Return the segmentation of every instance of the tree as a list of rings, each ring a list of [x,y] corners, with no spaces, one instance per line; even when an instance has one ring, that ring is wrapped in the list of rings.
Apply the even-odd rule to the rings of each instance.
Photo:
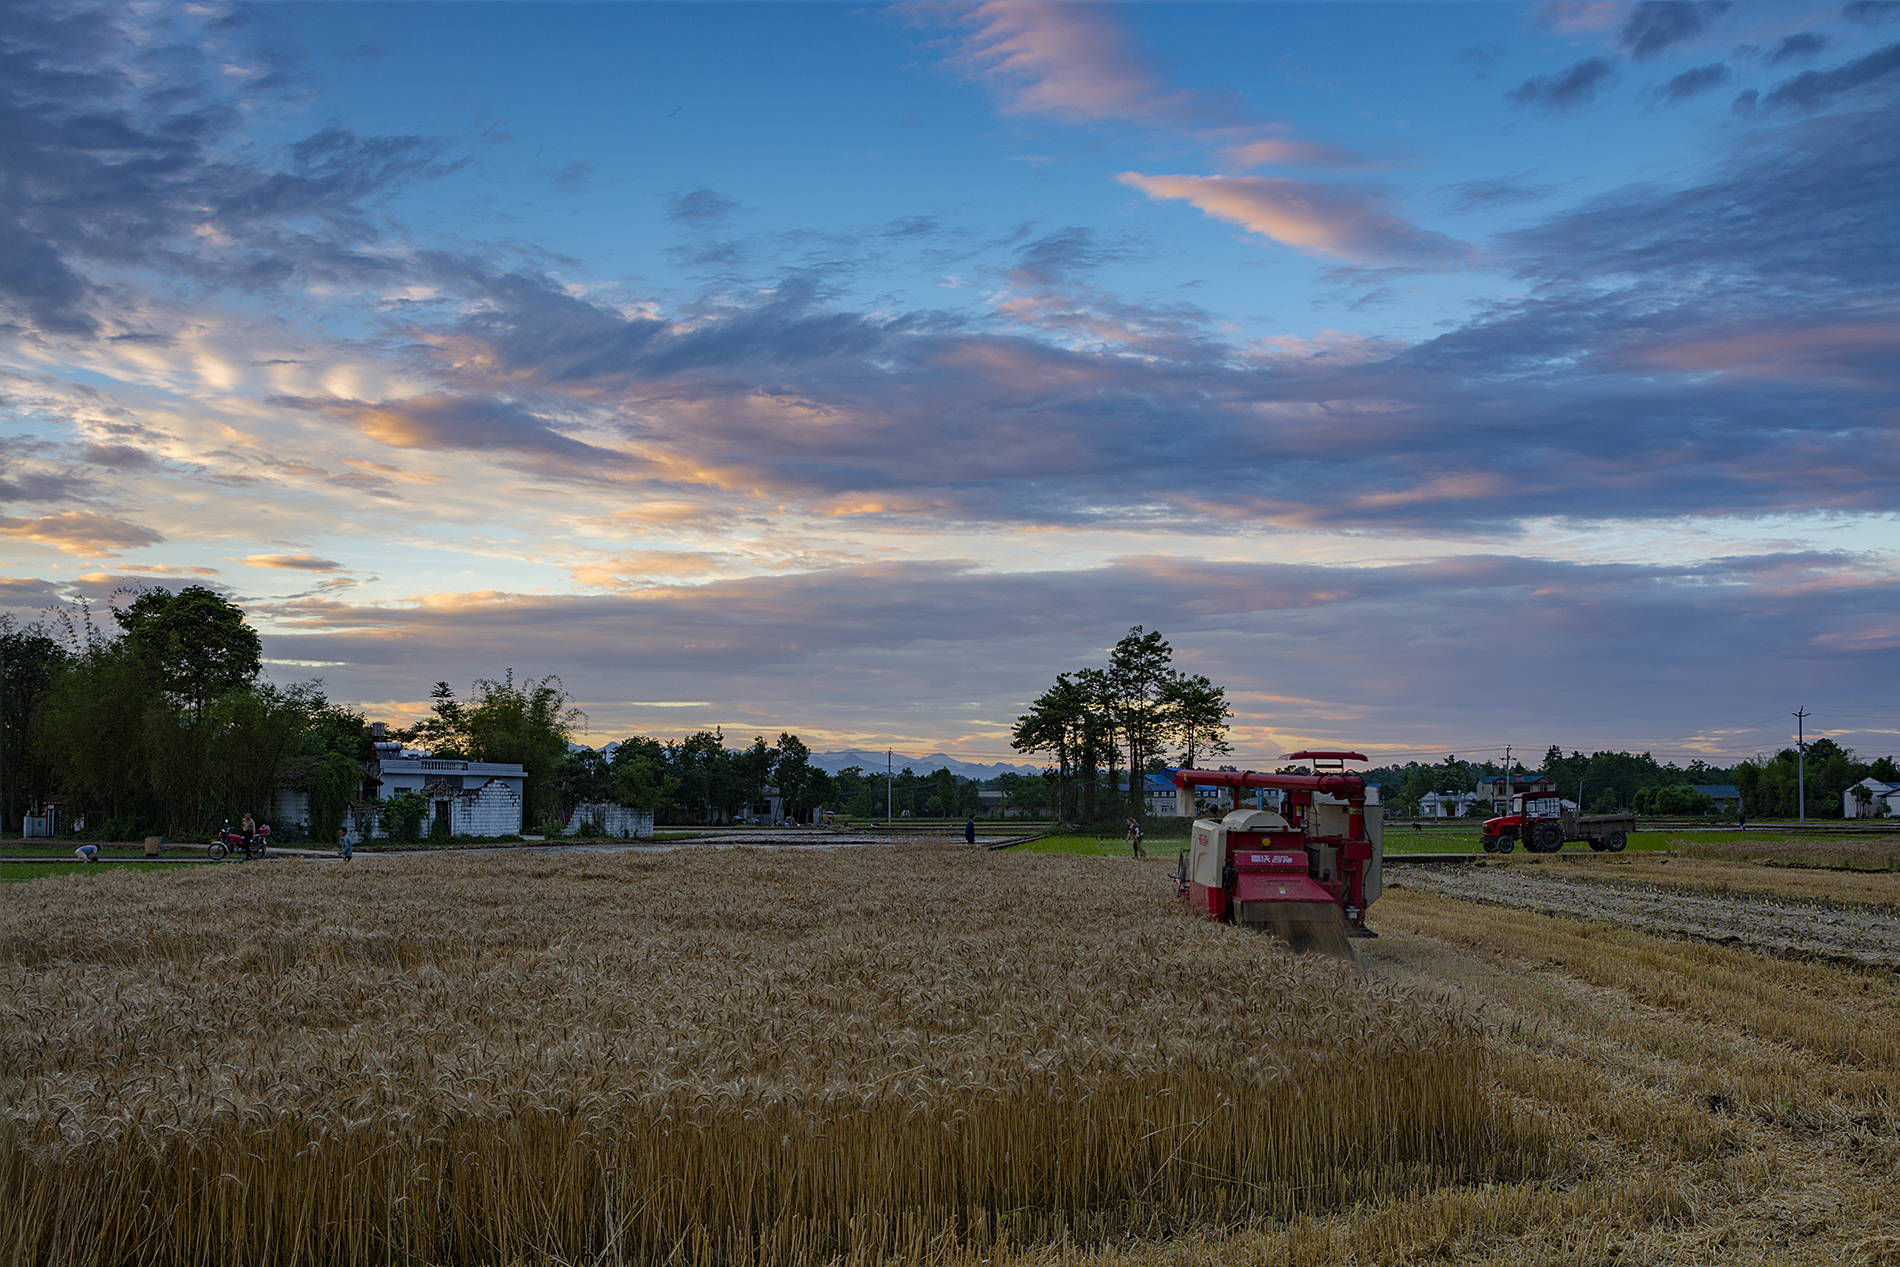
[[[580,805],[612,800],[613,771],[608,757],[595,750],[581,749],[570,753],[556,766],[548,782],[550,809],[556,817],[565,822]]]
[[[567,753],[567,744],[585,716],[572,707],[558,677],[550,676],[516,686],[511,669],[502,681],[479,679],[473,684],[477,698],[458,713],[465,728],[467,760],[520,764],[526,773],[523,812],[523,823],[538,823],[549,811],[547,782]]]
[[[1198,769],[1197,760],[1207,756],[1231,755],[1232,746],[1228,739],[1228,720],[1232,716],[1223,687],[1215,686],[1206,676],[1177,674],[1168,685],[1165,696],[1166,728],[1169,739],[1178,750],[1180,765]]]
[[[1084,776],[1089,782],[1089,806],[1092,810],[1093,784],[1104,734],[1101,718],[1095,713],[1093,692],[1075,674],[1059,674],[1055,683],[1031,704],[1029,713],[1019,716],[1012,731],[1011,746],[1016,751],[1048,754],[1055,759],[1056,815],[1060,820],[1084,816],[1079,795]]]
[[[476,747],[468,726],[467,709],[456,699],[454,689],[445,681],[437,681],[431,691],[431,716],[399,735],[401,739],[430,751],[434,755],[445,759],[478,760]]]
[[[787,817],[795,821],[804,816],[805,811],[817,807],[812,796],[822,772],[809,764],[809,748],[793,734],[782,732],[777,741],[771,767],[771,777],[779,792]]]
[[[21,627],[10,614],[0,613],[0,827],[17,828],[24,813],[37,807],[51,791],[50,766],[43,746],[32,741],[38,714],[68,658],[66,650],[42,623]]]
[[[180,726],[148,727],[147,714],[155,711],[174,717],[159,696],[155,667],[117,639],[101,637],[88,621],[86,641],[71,653],[51,684],[35,718],[35,738],[51,768],[51,778],[67,801],[68,813],[95,822],[117,821],[158,827],[163,812],[153,792],[148,744],[155,738],[168,742],[179,734]]]
[[[667,748],[668,764],[676,773],[680,801],[700,809],[702,822],[711,822],[714,804],[714,784],[719,764],[726,757],[722,730],[716,727],[712,732],[697,732]]]
[[[671,802],[681,786],[681,778],[669,769],[667,748],[660,742],[651,738],[635,737],[620,741],[612,757],[611,791],[618,803],[656,813]]]
[[[1144,808],[1140,773],[1147,768],[1146,757],[1159,749],[1171,733],[1169,697],[1178,676],[1171,666],[1172,647],[1158,631],[1147,631],[1136,625],[1114,647],[1100,688],[1109,712],[1127,747],[1129,776],[1128,797],[1132,812],[1139,817]]]
[[[114,618],[124,631],[131,649],[156,671],[161,689],[201,716],[212,699],[255,680],[262,668],[261,640],[244,619],[243,610],[204,586],[190,585],[175,594],[155,589],[142,593],[124,609],[113,607]]]
[[[725,812],[728,821],[745,813],[761,796],[771,774],[775,755],[762,736],[755,736],[753,743],[741,752],[729,753],[722,749],[716,766],[714,783],[716,804]]]
[[[311,840],[319,845],[334,843],[343,824],[345,814],[360,790],[363,778],[363,768],[349,757],[337,752],[329,752],[319,758],[313,771],[308,792]]]

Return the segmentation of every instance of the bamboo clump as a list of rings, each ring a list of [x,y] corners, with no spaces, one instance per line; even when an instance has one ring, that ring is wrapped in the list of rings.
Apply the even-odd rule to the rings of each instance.
[[[1485,1094],[1485,1047],[1471,1018],[1325,962],[1289,957],[1265,938],[1193,920],[1148,870],[1065,856],[999,857],[941,846],[810,854],[737,851],[299,864],[43,881],[14,890],[1,923],[1,1257],[15,1264],[455,1263],[549,1261],[791,1264],[920,1255],[935,1247],[1088,1241],[1323,1208],[1510,1168],[1536,1152],[1535,1139],[1497,1117]]]

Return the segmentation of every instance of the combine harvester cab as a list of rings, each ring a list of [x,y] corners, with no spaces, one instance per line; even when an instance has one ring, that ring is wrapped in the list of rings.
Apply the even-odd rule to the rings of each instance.
[[[1366,907],[1379,896],[1382,865],[1382,815],[1376,791],[1342,768],[1345,760],[1367,760],[1360,753],[1300,752],[1286,759],[1311,761],[1317,773],[1307,775],[1181,770],[1173,781],[1184,798],[1196,787],[1228,788],[1234,808],[1221,819],[1196,819],[1189,850],[1183,851],[1176,889],[1208,918],[1270,932],[1298,950],[1317,950],[1358,963],[1349,938],[1376,936],[1364,926]],[[1277,790],[1280,811],[1241,808],[1240,797],[1245,789]]]

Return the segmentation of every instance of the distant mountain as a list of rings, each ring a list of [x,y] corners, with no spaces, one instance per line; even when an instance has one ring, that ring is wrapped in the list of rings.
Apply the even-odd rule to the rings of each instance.
[[[992,763],[988,764],[966,762],[941,753],[920,757],[894,753],[890,759],[890,769],[895,772],[908,767],[916,774],[928,774],[940,769],[948,769],[958,777],[985,780],[1003,773],[1037,774],[1042,767],[1031,764]],[[836,752],[812,753],[809,759],[812,765],[833,774],[852,766],[859,766],[867,775],[887,768],[885,751],[845,750]]]

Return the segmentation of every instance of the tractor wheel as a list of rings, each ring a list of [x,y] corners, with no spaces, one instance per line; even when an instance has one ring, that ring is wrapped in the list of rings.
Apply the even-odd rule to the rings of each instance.
[[[1556,822],[1546,822],[1536,825],[1533,849],[1540,853],[1555,853],[1561,850],[1563,842],[1562,828]]]
[[[1620,831],[1610,832],[1605,838],[1604,845],[1609,851],[1621,853],[1626,848],[1627,840],[1626,834]]]
[[[1513,852],[1517,843],[1515,837],[1501,835],[1497,839],[1497,847],[1496,852],[1507,854]]]
[[[1481,843],[1483,850],[1487,853],[1494,853],[1498,852],[1499,845],[1497,837],[1492,835],[1481,835]]]

